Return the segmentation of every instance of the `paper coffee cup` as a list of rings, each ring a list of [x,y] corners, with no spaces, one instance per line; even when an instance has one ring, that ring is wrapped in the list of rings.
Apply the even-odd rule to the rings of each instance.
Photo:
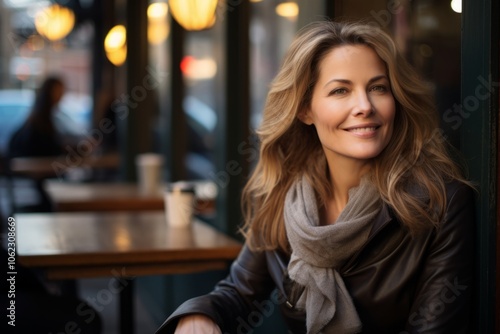
[[[168,184],[165,194],[165,205],[167,225],[174,227],[190,227],[193,215],[195,196],[194,187],[188,183],[182,182]]]
[[[156,194],[160,192],[160,188],[162,184],[162,174],[163,158],[161,155],[153,153],[144,153],[136,156],[136,161],[137,171],[139,190],[142,194]]]

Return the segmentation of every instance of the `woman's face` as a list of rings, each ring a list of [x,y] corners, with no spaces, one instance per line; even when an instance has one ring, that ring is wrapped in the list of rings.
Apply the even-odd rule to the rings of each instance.
[[[329,164],[334,163],[340,159],[365,160],[377,157],[387,145],[391,139],[395,114],[395,101],[392,94],[385,64],[370,47],[362,45],[347,45],[332,49],[319,64],[319,78],[314,88],[310,108],[299,117],[304,123],[315,126]]]

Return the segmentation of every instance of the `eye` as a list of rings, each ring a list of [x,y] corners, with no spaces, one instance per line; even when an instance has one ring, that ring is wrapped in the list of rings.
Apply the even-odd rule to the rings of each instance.
[[[376,85],[372,87],[371,86],[370,91],[375,92],[384,93],[388,91],[388,88],[384,85]]]
[[[347,93],[347,89],[345,88],[337,88],[333,90],[328,94],[331,95],[342,95]]]

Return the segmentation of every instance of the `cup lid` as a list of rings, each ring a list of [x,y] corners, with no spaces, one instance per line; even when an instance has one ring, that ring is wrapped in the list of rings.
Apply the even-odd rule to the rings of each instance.
[[[192,184],[188,182],[184,181],[178,181],[176,182],[168,183],[166,187],[167,191],[170,192],[175,192],[173,191],[180,192],[185,192],[194,193],[195,191],[195,186]]]
[[[159,154],[153,153],[141,153],[143,154],[138,154],[136,157],[136,164],[155,165],[161,165],[163,162],[163,156]]]

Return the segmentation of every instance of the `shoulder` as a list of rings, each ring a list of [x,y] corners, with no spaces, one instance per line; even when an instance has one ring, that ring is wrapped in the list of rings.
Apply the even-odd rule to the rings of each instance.
[[[459,180],[454,179],[444,183],[442,208],[440,216],[439,223],[433,224],[434,226],[419,232],[427,231],[432,235],[434,230],[439,235],[445,235],[452,230],[457,230],[458,233],[462,235],[469,233],[473,234],[475,227],[475,190],[468,184]],[[408,193],[415,198],[419,200],[425,205],[429,200],[428,193],[421,187],[417,185],[412,185],[409,189]]]
[[[458,195],[459,196],[467,196],[474,197],[474,193],[475,191],[473,187],[465,183],[458,180],[454,180],[450,181],[445,184],[447,197],[449,200]]]
[[[446,198],[447,204],[446,211],[447,215],[451,214],[455,211],[460,212],[467,211],[474,211],[475,201],[475,190],[469,185],[457,180],[454,180],[445,184],[446,190]]]
[[[442,193],[446,211],[448,211],[463,205],[469,209],[474,207],[475,195],[475,190],[468,184],[456,179],[444,182],[444,193]],[[429,199],[428,191],[423,186],[416,183],[410,183],[407,189],[407,194],[417,199],[423,203],[428,203]]]
[[[476,226],[475,211],[475,191],[471,186],[459,181],[454,181],[446,184],[446,198],[447,200],[445,213],[437,232],[436,241],[443,244],[452,244],[461,245],[460,248],[465,248],[472,252],[472,246],[474,242],[474,238]]]

